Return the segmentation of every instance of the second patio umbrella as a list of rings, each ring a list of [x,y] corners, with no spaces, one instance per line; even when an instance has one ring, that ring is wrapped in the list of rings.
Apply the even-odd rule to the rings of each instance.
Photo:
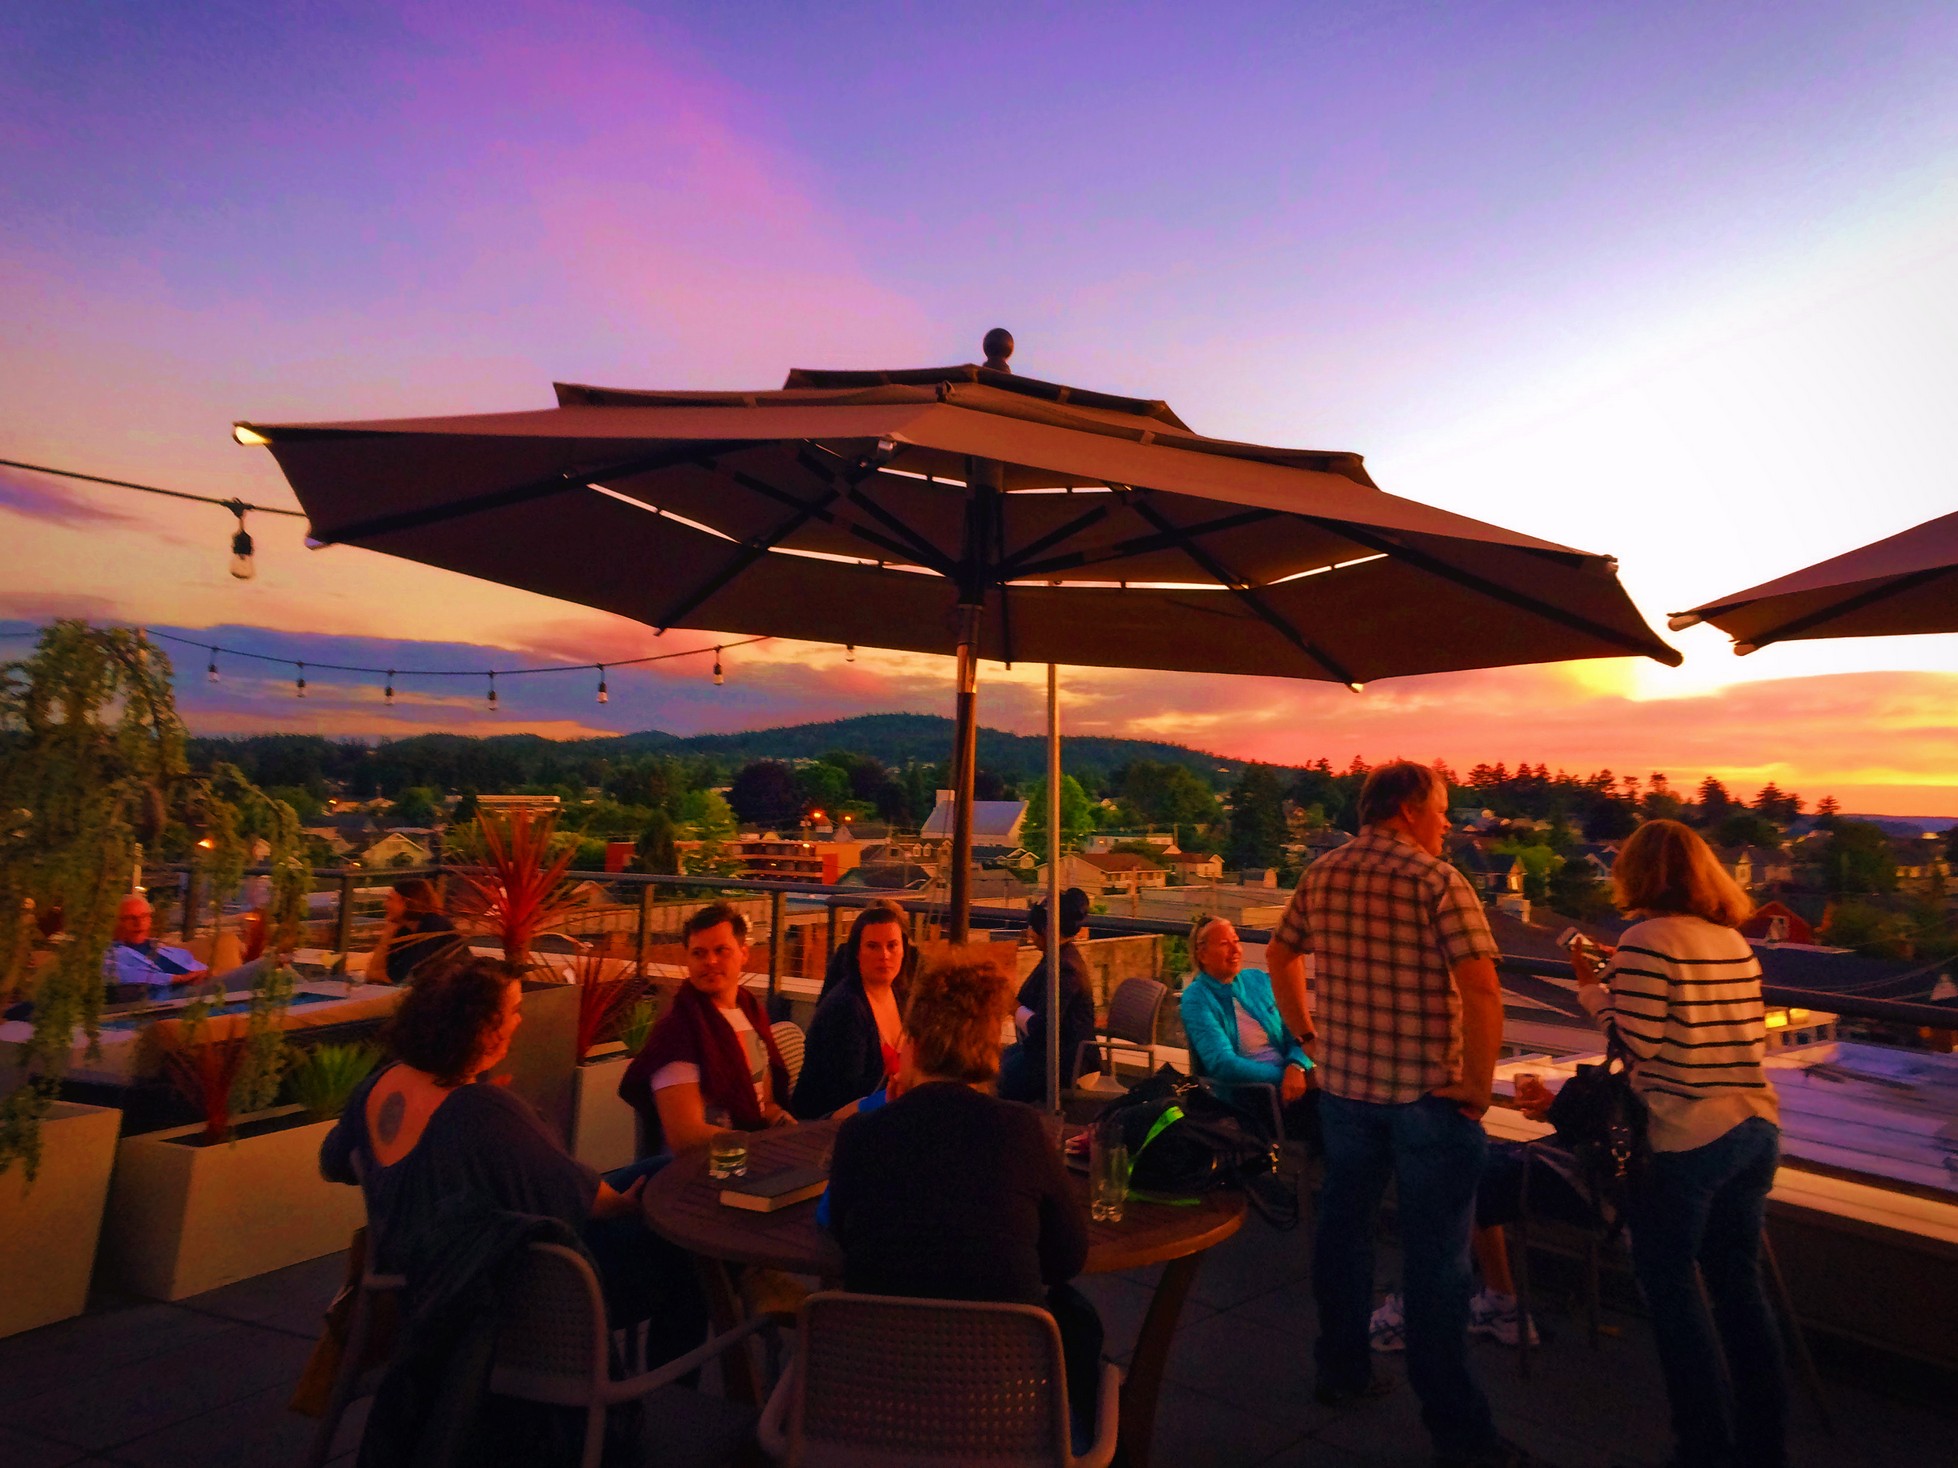
[[[323,542],[351,543],[614,612],[645,623],[958,655],[952,936],[965,937],[978,659],[1291,676],[1349,684],[1414,673],[1623,655],[1679,660],[1644,624],[1617,581],[1615,562],[1386,494],[1374,487],[1356,455],[1258,447],[1195,435],[1164,405],[1020,378],[1005,368],[1011,338],[988,335],[988,365],[884,372],[793,372],[779,392],[650,392],[559,386],[557,409],[478,416],[236,428],[240,442],[269,444]]]
[[[1734,638],[1735,652],[1743,655],[1775,642],[1802,639],[1958,632],[1958,513],[1952,513],[1750,589],[1726,596],[1670,618],[1674,631],[1705,621],[1715,624]]]

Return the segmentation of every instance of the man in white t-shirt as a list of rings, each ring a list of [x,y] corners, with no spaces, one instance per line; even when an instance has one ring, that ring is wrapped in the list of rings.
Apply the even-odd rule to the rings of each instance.
[[[708,1141],[716,1131],[732,1127],[786,1124],[793,1120],[784,1108],[786,1077],[759,1003],[740,986],[749,952],[746,921],[739,912],[719,903],[698,911],[685,926],[687,987],[663,1017],[621,1084],[621,1096],[640,1109],[654,1108],[666,1146],[674,1152]],[[717,1034],[731,1033],[742,1059],[742,1072],[712,1074],[716,1055],[727,1053]],[[736,1094],[740,1085],[743,1071],[752,1093]]]

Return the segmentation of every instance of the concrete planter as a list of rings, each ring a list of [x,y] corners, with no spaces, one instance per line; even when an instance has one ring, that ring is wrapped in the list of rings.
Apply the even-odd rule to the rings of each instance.
[[[18,1164],[0,1176],[0,1283],[0,1338],[81,1314],[85,1307],[115,1154],[122,1113],[111,1108],[56,1102],[41,1123],[41,1157],[37,1177],[30,1186]]]
[[[578,1159],[603,1172],[626,1165],[636,1158],[637,1120],[635,1110],[618,1096],[618,1087],[632,1059],[621,1043],[614,1041],[596,1046],[575,1072],[575,1104],[571,1150]]]
[[[343,1249],[365,1217],[360,1189],[323,1180],[317,1166],[321,1142],[334,1123],[310,1121],[299,1107],[283,1107],[238,1119],[235,1140],[205,1145],[197,1123],[123,1139],[118,1148],[103,1246],[105,1277],[114,1285],[145,1298],[175,1300]]]

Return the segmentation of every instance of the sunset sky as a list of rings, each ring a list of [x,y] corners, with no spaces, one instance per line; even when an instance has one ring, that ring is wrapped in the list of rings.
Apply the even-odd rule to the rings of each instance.
[[[1022,373],[1165,400],[1202,433],[1362,454],[1383,489],[1612,556],[1649,621],[1958,508],[1958,9],[1947,3],[1717,5],[699,6],[612,3],[128,4],[9,5],[0,30],[0,456],[276,505],[294,502],[269,455],[232,444],[228,425],[548,407],[553,379],[630,386],[771,388],[790,366],[883,367],[974,361],[986,327],[1011,327]],[[1279,680],[1064,671],[1069,728],[1174,739],[1242,757],[1491,760],[1781,785],[1861,811],[1958,816],[1958,636],[1792,644],[1739,659],[1705,626],[1674,636],[1684,667],[1625,661],[1388,681],[1362,693]],[[62,613],[112,619],[307,661],[460,667],[619,659],[717,640],[672,634],[350,548],[304,549],[302,522],[257,517],[258,579],[228,577],[224,513],[0,469],[0,631]],[[185,709],[198,730],[695,732],[898,709],[950,712],[951,661],[772,642],[728,652],[726,687],[711,686],[708,657],[613,673],[604,708],[587,673],[504,681],[492,716],[476,680],[404,681],[390,710],[375,679],[312,674],[302,702],[287,670],[228,661],[213,688],[199,650],[177,649]],[[1040,727],[1039,669],[985,670],[982,718],[1024,732]]]

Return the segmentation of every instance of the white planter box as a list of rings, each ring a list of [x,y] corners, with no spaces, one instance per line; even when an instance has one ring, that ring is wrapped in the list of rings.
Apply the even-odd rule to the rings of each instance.
[[[238,1119],[238,1140],[200,1146],[200,1123],[126,1138],[119,1144],[103,1243],[106,1278],[125,1290],[148,1298],[175,1300],[346,1248],[354,1229],[365,1221],[361,1190],[322,1179],[318,1165],[319,1145],[334,1123],[306,1121],[296,1105]]]
[[[575,1157],[602,1172],[627,1165],[636,1159],[637,1115],[633,1108],[618,1096],[618,1087],[631,1060],[617,1041],[594,1047],[595,1056],[576,1067],[572,1152]]]
[[[0,1338],[81,1314],[85,1308],[122,1116],[117,1109],[57,1102],[41,1122],[41,1155],[37,1177],[30,1187],[18,1163],[0,1177],[0,1297]]]

